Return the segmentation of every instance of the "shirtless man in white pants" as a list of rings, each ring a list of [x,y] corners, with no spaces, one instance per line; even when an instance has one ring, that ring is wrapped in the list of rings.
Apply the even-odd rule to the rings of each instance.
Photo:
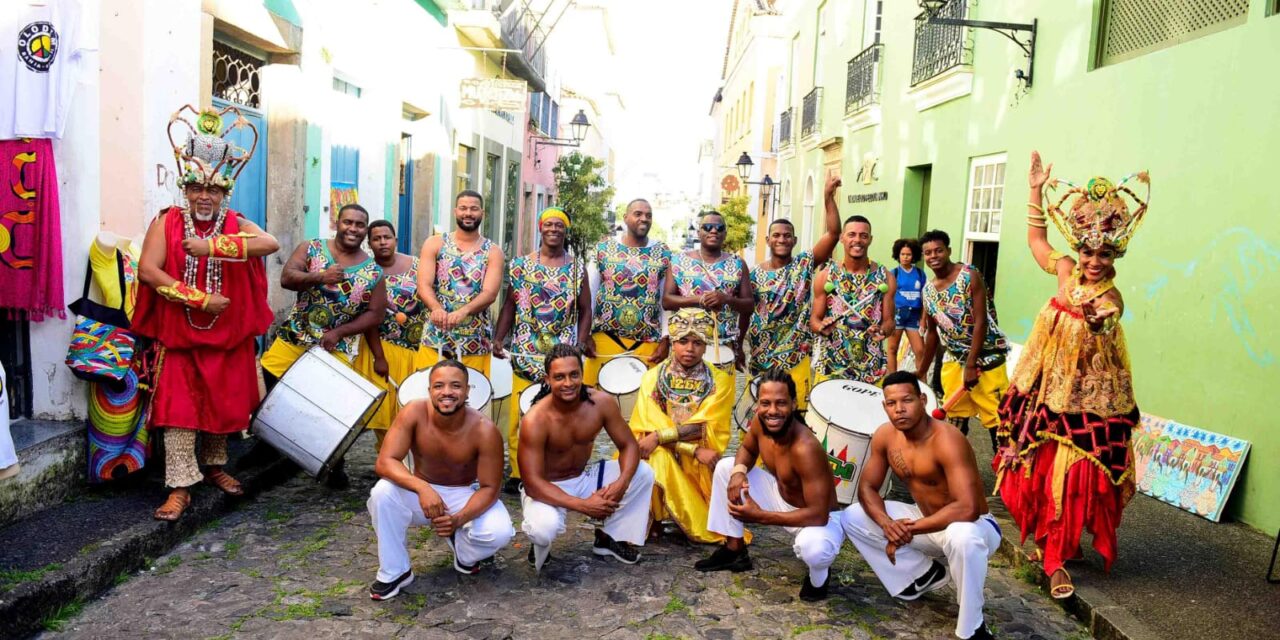
[[[491,557],[514,537],[512,522],[504,505],[498,499],[504,461],[502,436],[489,418],[465,405],[469,388],[467,369],[457,360],[442,360],[433,366],[429,375],[429,399],[412,401],[401,410],[385,438],[374,469],[382,479],[373,488],[368,504],[378,542],[380,569],[369,593],[374,600],[389,600],[414,580],[407,544],[408,527],[431,525],[453,550],[455,570],[465,574],[479,573],[478,562]],[[414,471],[410,471],[402,461],[412,450]]]

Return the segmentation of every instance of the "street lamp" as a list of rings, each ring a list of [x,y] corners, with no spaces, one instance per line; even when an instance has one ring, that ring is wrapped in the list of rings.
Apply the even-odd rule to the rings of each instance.
[[[1023,81],[1028,88],[1032,85],[1036,36],[1038,20],[1033,19],[1031,24],[984,21],[950,17],[941,17],[937,14],[952,2],[964,2],[968,0],[917,0],[925,16],[928,24],[967,27],[993,30],[1011,40],[1023,50],[1027,60],[1025,69],[1017,69],[1014,73],[1015,78]],[[1017,36],[1021,33],[1026,33],[1025,42]]]
[[[762,215],[766,214],[776,184],[770,176],[766,174],[761,181],[752,181],[748,180],[754,163],[748,153],[743,151],[735,165],[742,182],[745,185],[760,185],[760,194],[765,206]]]
[[[583,109],[580,109],[570,122],[570,127],[572,138],[538,137],[534,139],[535,166],[540,165],[540,159],[537,154],[537,147],[542,146],[578,147],[585,138],[587,129],[591,125]]]

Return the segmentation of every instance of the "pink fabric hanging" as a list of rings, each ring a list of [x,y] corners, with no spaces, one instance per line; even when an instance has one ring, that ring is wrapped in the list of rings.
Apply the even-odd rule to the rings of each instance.
[[[41,321],[47,316],[66,317],[64,309],[58,185],[52,146],[49,139],[0,140],[0,307],[9,310],[10,315],[24,315],[32,321]]]

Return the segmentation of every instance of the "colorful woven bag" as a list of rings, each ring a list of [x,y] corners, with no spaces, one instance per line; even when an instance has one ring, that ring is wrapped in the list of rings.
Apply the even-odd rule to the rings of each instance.
[[[68,349],[66,364],[76,376],[85,380],[120,384],[128,374],[134,355],[135,343],[134,336],[129,332],[130,322],[122,304],[121,308],[108,307],[90,300],[88,296],[92,269],[87,266],[84,282],[82,297],[67,307],[78,316]],[[126,282],[121,262],[117,262],[122,301],[126,293]]]

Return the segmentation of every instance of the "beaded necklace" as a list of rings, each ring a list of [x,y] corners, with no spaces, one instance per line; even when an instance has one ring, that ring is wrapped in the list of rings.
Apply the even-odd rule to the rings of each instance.
[[[192,238],[206,240],[222,231],[228,209],[225,197],[213,224],[204,234],[197,232],[194,222],[194,216],[189,205],[182,209],[184,232],[184,240]],[[209,295],[221,294],[223,282],[222,260],[208,259],[203,290]],[[186,255],[184,261],[183,281],[188,287],[198,288],[199,257]],[[207,325],[199,325],[192,319],[191,308],[184,308],[188,324],[193,328],[199,330],[210,330],[216,323],[219,317],[215,314]]]

